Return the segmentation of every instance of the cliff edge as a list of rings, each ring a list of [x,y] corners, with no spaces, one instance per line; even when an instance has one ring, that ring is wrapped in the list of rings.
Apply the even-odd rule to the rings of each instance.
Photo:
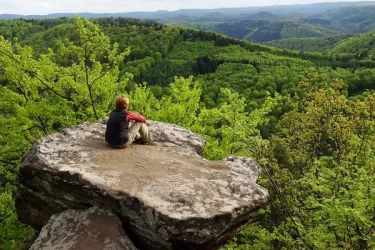
[[[125,232],[119,231],[115,234],[126,234],[138,249],[216,249],[232,237],[241,225],[248,223],[255,211],[268,200],[268,192],[256,183],[260,168],[253,159],[238,157],[229,157],[221,161],[209,161],[201,157],[205,141],[202,137],[178,126],[156,122],[148,122],[154,141],[151,145],[132,145],[125,149],[113,149],[107,146],[104,141],[105,121],[96,123],[86,123],[66,129],[61,132],[47,136],[34,145],[28,154],[24,157],[19,177],[19,194],[16,200],[17,214],[21,220],[39,230],[43,229],[34,245],[39,244],[36,249],[46,249],[41,242],[48,242],[42,237],[53,237],[47,231],[52,228],[57,219],[70,221],[69,227],[73,228],[80,223],[78,219],[68,219],[73,215],[81,219],[87,217],[87,209],[99,209],[100,213],[90,213],[90,222],[98,226],[97,233],[101,230],[97,218],[117,216]],[[56,242],[60,236],[62,247],[65,239],[62,235],[54,237]],[[125,248],[117,247],[112,249],[134,249],[133,246]],[[82,247],[82,242],[74,245]],[[103,236],[103,240],[109,239]]]

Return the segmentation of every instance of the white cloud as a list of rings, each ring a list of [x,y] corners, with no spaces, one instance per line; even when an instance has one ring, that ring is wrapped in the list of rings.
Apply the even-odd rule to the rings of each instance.
[[[169,10],[173,10],[191,8],[208,8],[231,7],[259,6],[304,3],[322,2],[331,1],[343,1],[341,0],[259,0],[255,2],[250,0],[238,0],[234,1],[222,0],[142,0],[61,0],[0,0],[0,13],[27,14],[71,13],[86,12],[104,13],[105,12],[121,12],[144,11]]]

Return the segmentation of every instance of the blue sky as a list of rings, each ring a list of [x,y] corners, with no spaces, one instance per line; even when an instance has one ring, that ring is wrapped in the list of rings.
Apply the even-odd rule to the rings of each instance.
[[[92,12],[98,13],[109,12],[121,12],[144,11],[169,10],[173,10],[191,8],[208,8],[231,7],[242,7],[259,6],[293,4],[301,3],[302,4],[320,2],[342,2],[346,0],[261,0],[254,1],[246,0],[236,0],[232,1],[226,0],[0,0],[0,14],[6,13],[23,14],[46,14],[53,13]]]

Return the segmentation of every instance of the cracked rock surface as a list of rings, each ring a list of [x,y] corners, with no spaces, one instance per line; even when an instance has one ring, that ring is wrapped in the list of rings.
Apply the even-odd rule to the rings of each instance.
[[[53,215],[45,226],[44,226],[35,242],[31,247],[30,250],[64,250],[68,249],[81,250],[137,250],[125,233],[122,227],[121,220],[110,211],[93,207],[86,210],[67,210],[59,214]]]
[[[258,208],[267,201],[268,192],[256,183],[261,167],[253,160],[248,158],[230,157],[221,161],[209,161],[201,157],[205,141],[202,137],[178,126],[150,121],[148,125],[151,131],[154,142],[150,145],[132,145],[125,149],[114,149],[107,146],[104,141],[105,122],[87,123],[66,129],[59,133],[48,136],[38,142],[24,158],[20,172],[20,192],[16,202],[18,216],[24,222],[39,230],[45,225],[53,214],[60,213],[68,209],[86,209],[93,206],[114,212],[121,220],[123,227],[130,238],[139,249],[216,249],[232,237],[239,227],[249,221]]]

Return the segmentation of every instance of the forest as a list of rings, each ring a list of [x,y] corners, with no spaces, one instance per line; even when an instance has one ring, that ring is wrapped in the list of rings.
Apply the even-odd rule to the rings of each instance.
[[[352,35],[368,32],[375,29],[375,6],[373,1],[359,1],[357,2],[339,2],[289,5],[278,5],[259,7],[210,9],[183,9],[175,11],[108,13],[78,13],[81,17],[92,18],[108,18],[112,17],[129,18],[142,18],[173,26],[189,28],[206,31],[212,31],[226,35],[233,38],[262,43],[284,49],[290,49],[308,52],[323,52],[328,48],[332,49],[336,43]],[[35,19],[42,20],[56,18],[73,18],[75,13],[56,13],[47,15],[30,15],[26,16],[9,14],[0,14],[0,20],[17,19]]]
[[[320,52],[322,53],[333,50],[338,43],[347,39],[354,35],[336,35],[338,36],[319,37],[314,37],[290,38],[270,41],[262,43],[266,45],[283,49],[288,49],[309,52]],[[352,52],[351,50],[347,52]]]
[[[351,6],[332,8],[324,12],[324,5],[320,5],[320,12],[313,14],[306,14],[302,9],[297,12],[290,11],[282,14],[277,8],[253,13],[243,14],[242,16],[234,15],[224,15],[225,11],[211,13],[199,16],[194,16],[180,15],[164,19],[156,19],[160,22],[168,24],[204,30],[209,30],[224,34],[231,37],[256,42],[273,42],[272,46],[282,48],[324,52],[320,49],[316,50],[311,50],[311,40],[315,41],[319,38],[320,43],[324,42],[329,45],[334,41],[345,39],[345,35],[355,34],[367,32],[374,30],[375,26],[375,6],[371,3],[367,3],[368,6],[355,6],[355,3],[347,3]],[[304,5],[307,11],[312,5]],[[290,43],[290,39],[297,39],[294,43]],[[279,47],[279,40],[281,43]]]
[[[375,44],[374,40],[375,34],[374,30],[360,35],[346,35],[329,37],[317,38],[294,38],[272,41],[264,43],[266,45],[286,49],[291,49],[300,51],[313,52],[318,52],[336,54],[345,53],[354,55],[358,58],[359,57],[364,57],[373,58],[374,54]]]
[[[258,212],[251,224],[243,228],[223,249],[375,249],[375,164],[374,140],[375,118],[375,64],[372,53],[358,53],[350,51],[338,51],[334,53],[300,52],[274,48],[213,33],[160,24],[152,21],[124,18],[100,18],[88,20],[77,17],[54,19],[28,19],[0,21],[0,249],[26,249],[36,232],[19,222],[15,213],[14,199],[17,194],[17,173],[23,155],[40,138],[69,126],[106,117],[113,108],[113,100],[116,95],[123,94],[130,96],[130,108],[152,119],[177,124],[200,134],[208,140],[203,156],[209,159],[221,159],[231,154],[253,158],[263,167],[259,183],[270,191],[270,202]],[[356,40],[352,38],[351,47],[356,48]]]

